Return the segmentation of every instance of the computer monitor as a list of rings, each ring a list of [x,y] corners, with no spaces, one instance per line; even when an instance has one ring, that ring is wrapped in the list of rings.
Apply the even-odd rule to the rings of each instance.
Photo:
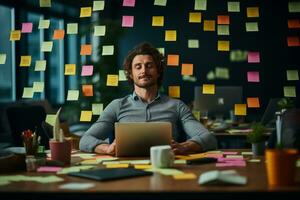
[[[193,109],[197,111],[208,111],[208,117],[210,118],[221,117],[226,118],[230,118],[230,110],[234,110],[234,105],[237,104],[242,103],[242,98],[243,92],[242,87],[238,86],[216,86],[215,89],[215,94],[203,94],[202,90],[202,86],[195,86],[194,91],[194,105]]]
[[[278,104],[278,102],[282,99],[280,98],[271,98],[269,101],[265,111],[261,119],[261,123],[266,126],[269,127],[275,126],[275,115],[276,111],[279,111]]]

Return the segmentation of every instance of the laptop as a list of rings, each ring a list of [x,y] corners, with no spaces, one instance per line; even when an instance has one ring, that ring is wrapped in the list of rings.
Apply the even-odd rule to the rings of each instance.
[[[124,157],[128,156],[133,157],[150,156],[150,147],[160,145],[170,145],[172,137],[172,126],[170,122],[116,122],[115,125],[116,154],[116,156],[120,157],[124,156]]]

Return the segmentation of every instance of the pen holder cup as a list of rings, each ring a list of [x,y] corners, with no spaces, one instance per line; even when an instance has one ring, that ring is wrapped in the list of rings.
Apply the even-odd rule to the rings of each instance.
[[[51,154],[51,160],[58,161],[64,163],[64,165],[69,165],[71,160],[71,141],[69,140],[64,140],[63,142],[52,140],[49,141],[49,142]]]
[[[23,143],[25,148],[26,155],[36,155],[38,150],[38,143],[36,139],[34,142],[34,138],[28,138],[27,140],[26,138],[26,142],[24,139]]]
[[[269,149],[265,151],[266,159],[266,165],[268,184],[270,186],[286,186],[295,184],[296,163],[298,155],[298,151],[295,149]]]

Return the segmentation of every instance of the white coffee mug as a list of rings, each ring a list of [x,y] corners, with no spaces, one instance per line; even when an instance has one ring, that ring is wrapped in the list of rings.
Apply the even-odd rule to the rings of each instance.
[[[161,146],[152,146],[150,149],[150,155],[151,163],[153,168],[165,168],[172,167],[174,162],[174,154],[170,145],[163,145]]]

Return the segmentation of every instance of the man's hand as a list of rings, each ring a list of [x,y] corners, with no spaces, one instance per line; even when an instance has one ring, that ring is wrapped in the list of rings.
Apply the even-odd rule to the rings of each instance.
[[[181,143],[177,143],[176,141],[172,140],[171,146],[174,153],[175,154],[179,155],[183,155],[191,153],[201,152],[202,148],[201,147],[198,143],[189,140]]]
[[[95,149],[95,153],[103,154],[114,155],[115,155],[115,146],[116,144],[115,139],[112,144],[103,144],[97,145]]]

